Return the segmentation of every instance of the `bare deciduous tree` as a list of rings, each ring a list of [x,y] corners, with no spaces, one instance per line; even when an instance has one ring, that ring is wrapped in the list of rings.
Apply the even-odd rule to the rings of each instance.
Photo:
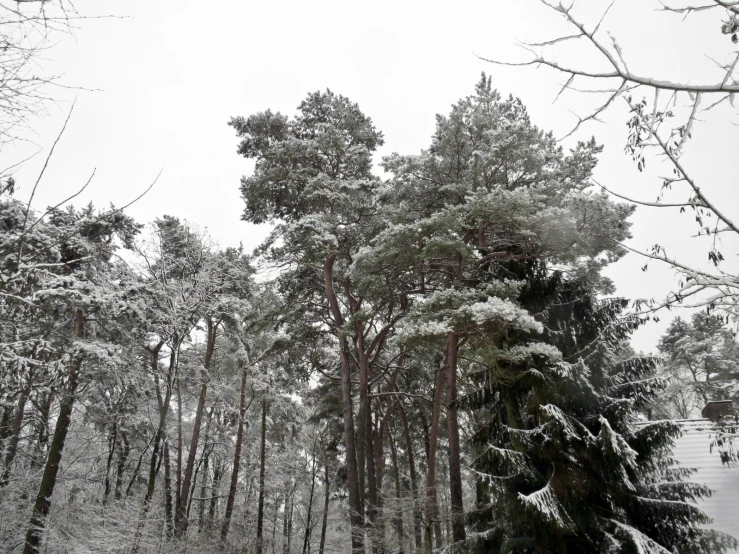
[[[707,253],[709,263],[704,266],[684,262],[658,244],[646,251],[624,246],[647,259],[667,264],[681,274],[679,285],[663,298],[644,302],[641,306],[649,310],[678,305],[716,309],[733,318],[739,317],[739,278],[734,270],[726,269],[721,248],[722,239],[733,241],[739,238],[739,225],[718,201],[707,194],[706,188],[682,156],[701,114],[723,105],[736,114],[735,99],[739,89],[739,3],[731,0],[712,0],[678,5],[677,0],[659,0],[656,6],[665,16],[676,15],[686,20],[691,14],[710,11],[722,16],[716,27],[728,37],[723,62],[704,57],[715,73],[715,78],[704,82],[674,81],[653,72],[641,73],[632,67],[617,37],[608,32],[605,22],[616,1],[611,2],[598,21],[588,22],[575,11],[574,2],[567,4],[540,0],[543,5],[563,18],[572,32],[541,42],[521,44],[529,54],[523,61],[482,58],[495,64],[511,66],[545,66],[562,74],[565,80],[556,98],[568,91],[583,95],[593,95],[599,99],[591,112],[577,116],[577,121],[565,138],[573,134],[585,123],[597,120],[618,101],[626,103],[629,110],[625,148],[641,172],[650,153],[669,161],[672,170],[670,176],[662,177],[657,201],[649,202],[618,194],[598,182],[593,183],[622,200],[651,208],[693,210],[698,228],[697,236],[711,237]],[[685,192],[683,199],[677,202],[665,202],[664,193],[674,187]],[[583,44],[576,57],[568,59],[563,47],[572,43]],[[589,53],[597,60],[594,66],[589,62]]]

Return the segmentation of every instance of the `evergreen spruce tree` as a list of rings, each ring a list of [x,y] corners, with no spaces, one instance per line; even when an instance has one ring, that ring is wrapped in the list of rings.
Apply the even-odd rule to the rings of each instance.
[[[471,465],[479,477],[477,510],[470,515],[478,531],[463,545],[467,551],[525,553],[668,553],[693,554],[722,552],[738,543],[731,537],[699,527],[710,521],[693,502],[711,494],[707,487],[689,482],[690,469],[679,467],[671,455],[671,448],[680,431],[677,423],[666,421],[638,424],[638,412],[654,399],[664,383],[652,374],[656,359],[631,355],[624,343],[639,322],[622,316],[628,302],[618,298],[598,299],[582,281],[565,279],[559,272],[548,273],[544,265],[536,262],[507,268],[526,281],[519,298],[520,306],[536,314],[545,331],[539,335],[520,330],[492,340],[476,353],[473,391],[462,400],[465,407],[484,420],[473,439],[476,457]]]

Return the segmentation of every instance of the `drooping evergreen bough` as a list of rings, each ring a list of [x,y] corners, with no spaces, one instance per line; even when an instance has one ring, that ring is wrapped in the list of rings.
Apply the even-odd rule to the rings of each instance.
[[[689,482],[691,469],[680,467],[670,455],[673,442],[680,432],[678,425],[670,420],[637,425],[639,410],[657,395],[663,383],[652,375],[655,358],[634,356],[624,342],[640,322],[621,317],[627,302],[621,298],[597,299],[584,283],[566,279],[557,272],[547,272],[541,263],[532,262],[510,267],[526,282],[519,298],[521,305],[537,315],[544,327],[542,335],[519,330],[493,342],[477,356],[472,381],[476,389],[461,400],[466,408],[474,411],[479,425],[472,441],[476,457],[471,465],[478,478],[476,510],[470,512],[470,522],[476,531],[458,550],[469,552],[531,553],[565,553],[704,554],[721,552],[738,544],[732,537],[700,527],[710,521],[693,502],[712,493],[707,487]]]

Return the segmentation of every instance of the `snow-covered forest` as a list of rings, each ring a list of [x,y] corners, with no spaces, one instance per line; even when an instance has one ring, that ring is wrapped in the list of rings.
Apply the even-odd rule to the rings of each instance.
[[[710,401],[739,400],[737,236],[736,206],[715,200],[686,153],[710,126],[737,119],[739,6],[730,0],[656,3],[661,16],[689,25],[699,17],[725,50],[726,59],[706,59],[715,74],[699,82],[631,70],[617,38],[601,31],[607,12],[592,21],[568,5],[536,3],[544,16],[552,11],[564,26],[519,53],[481,60],[481,68],[542,66],[564,78],[553,94],[583,98],[577,119],[564,139],[535,122],[524,103],[486,73],[470,75],[467,94],[428,117],[432,133],[413,151],[377,154],[391,140],[359,104],[335,89],[294,90],[294,111],[263,108],[230,115],[233,156],[251,164],[239,184],[241,217],[267,236],[256,249],[222,246],[203,224],[163,209],[155,219],[139,221],[132,214],[159,180],[126,205],[79,203],[95,172],[73,194],[45,207],[35,197],[63,141],[77,104],[60,106],[66,117],[56,136],[35,138],[43,147],[35,179],[22,183],[16,176],[27,161],[6,157],[53,105],[55,77],[41,75],[43,52],[89,16],[65,0],[0,2],[0,549],[20,553],[402,553],[713,554],[738,548],[737,539],[710,528],[710,519],[696,503],[712,493],[671,455],[683,419],[695,418]],[[624,164],[662,168],[648,191],[618,194],[596,169],[604,148],[592,123],[617,110]],[[633,214],[646,210],[670,214],[683,241],[702,253],[694,263],[646,237],[650,250],[633,241]],[[645,273],[660,265],[672,271],[657,295],[625,299],[609,269],[625,257],[636,258]],[[736,411],[725,416],[730,428],[704,450],[736,466]],[[649,353],[630,344],[633,333],[661,318],[671,320]],[[555,50],[579,40],[576,50]]]

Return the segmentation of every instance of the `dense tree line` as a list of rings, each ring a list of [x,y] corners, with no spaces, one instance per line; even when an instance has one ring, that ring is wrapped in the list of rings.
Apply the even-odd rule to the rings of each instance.
[[[447,548],[456,552],[679,552],[683,554],[721,552],[734,540],[700,526],[708,520],[691,502],[709,494],[668,456],[679,426],[664,418],[639,427],[674,382],[655,358],[634,353],[628,337],[645,319],[631,314],[601,270],[624,255],[632,208],[593,190],[591,176],[601,148],[591,139],[567,152],[532,122],[520,100],[501,96],[484,75],[472,93],[438,119],[429,147],[413,155],[393,154],[383,159],[384,180],[374,172],[373,157],[384,136],[354,102],[330,91],[310,93],[292,116],[268,111],[231,119],[240,155],[256,161],[253,173],[241,180],[245,221],[273,224],[269,238],[251,255],[238,248],[222,248],[196,227],[169,214],[143,226],[116,209],[54,207],[41,214],[6,194],[0,205],[0,549],[19,552],[107,551],[114,552],[428,552]],[[734,393],[729,366],[713,356],[733,346],[729,335],[698,336],[707,323],[696,318],[690,325],[678,320],[660,344],[679,378],[696,366],[694,393],[717,399]]]

